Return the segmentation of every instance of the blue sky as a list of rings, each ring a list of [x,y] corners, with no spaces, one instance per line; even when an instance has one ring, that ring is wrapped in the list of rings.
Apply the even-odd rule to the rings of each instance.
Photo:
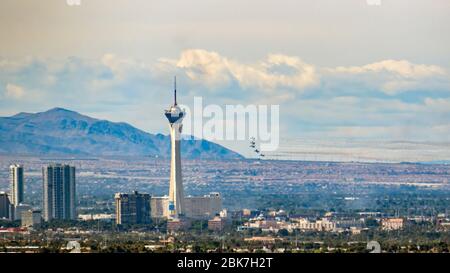
[[[161,112],[171,101],[172,76],[178,75],[180,100],[187,105],[193,104],[192,96],[202,96],[205,103],[224,104],[280,104],[282,137],[319,140],[404,141],[450,143],[450,5],[447,0],[381,0],[381,6],[370,6],[363,0],[333,1],[221,1],[130,1],[82,0],[81,6],[71,7],[62,0],[36,1],[8,0],[0,2],[0,115],[4,116],[22,112],[42,111],[58,106],[114,121],[124,121],[150,132],[166,132],[167,126]]]

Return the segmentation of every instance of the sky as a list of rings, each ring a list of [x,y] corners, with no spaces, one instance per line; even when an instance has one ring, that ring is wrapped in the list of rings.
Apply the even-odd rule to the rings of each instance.
[[[2,0],[0,6],[0,116],[7,116],[22,112],[39,112],[55,107],[63,107],[98,118],[126,122],[148,132],[168,133],[166,121],[161,112],[172,102],[172,77],[177,74],[179,101],[191,107],[194,95],[202,97],[205,104],[258,104],[280,104],[280,151],[300,146],[298,139],[307,139],[308,148],[323,147],[320,143],[341,143],[333,152],[339,158],[354,160],[355,156],[379,160],[407,160],[411,158],[410,142],[414,144],[415,160],[450,159],[446,151],[450,142],[450,14],[450,0],[381,0],[379,5],[369,5],[367,0],[266,1],[202,0],[179,1],[121,0],[81,0],[80,6],[71,6],[64,0],[29,1],[25,0]],[[395,143],[402,143],[405,152],[396,157],[386,155]],[[227,146],[245,154],[250,152],[243,143],[222,142]],[[359,150],[348,155],[348,146],[359,142],[368,143]],[[299,158],[311,152],[300,149]],[[439,145],[430,151],[425,144]],[[392,143],[380,145],[372,143]]]

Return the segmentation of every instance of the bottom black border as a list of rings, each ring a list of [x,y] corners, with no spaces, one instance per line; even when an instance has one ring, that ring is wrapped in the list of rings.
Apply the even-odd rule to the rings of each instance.
[[[98,272],[133,272],[139,268],[139,272],[153,272],[158,269],[169,272],[301,272],[306,272],[316,269],[321,271],[326,270],[344,270],[352,272],[376,271],[380,272],[396,270],[403,272],[410,270],[417,271],[418,268],[426,266],[427,272],[433,268],[445,268],[450,260],[450,254],[172,254],[165,254],[0,254],[0,260],[3,264],[20,265],[21,271],[29,266],[29,270],[39,270],[44,266],[47,271],[75,270],[79,272],[98,270]],[[186,261],[197,261],[198,267],[186,267]],[[208,269],[204,268],[205,263],[199,260],[210,260]],[[228,267],[223,267],[225,262]],[[45,265],[56,265],[50,267]],[[183,267],[179,267],[182,263]]]

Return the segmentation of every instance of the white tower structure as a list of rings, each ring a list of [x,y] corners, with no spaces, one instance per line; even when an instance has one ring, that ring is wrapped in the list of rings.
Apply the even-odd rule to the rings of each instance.
[[[176,77],[174,80],[174,104],[169,109],[165,111],[165,115],[169,121],[169,125],[171,138],[171,162],[170,175],[169,196],[169,200],[168,204],[169,208],[169,218],[177,218],[180,216],[185,214],[184,201],[184,193],[182,181],[180,148],[180,140],[182,129],[182,121],[186,113],[177,105],[176,90]]]

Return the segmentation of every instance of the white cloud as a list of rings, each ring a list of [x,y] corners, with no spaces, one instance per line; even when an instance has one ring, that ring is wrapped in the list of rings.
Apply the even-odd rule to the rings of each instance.
[[[178,60],[160,59],[158,67],[168,71],[170,67],[181,69],[191,81],[210,89],[229,86],[236,83],[243,89],[264,92],[268,95],[275,96],[275,94],[294,92],[301,93],[313,87],[319,86],[339,90],[352,88],[357,89],[363,88],[372,92],[381,92],[393,96],[403,92],[415,90],[450,90],[450,79],[445,69],[436,65],[416,64],[406,60],[384,60],[360,66],[338,66],[334,68],[321,68],[304,62],[299,57],[280,54],[269,54],[265,59],[249,64],[225,57],[216,52],[199,49],[183,50]]]
[[[354,66],[346,67],[340,66],[335,68],[336,72],[340,72],[356,74],[374,72],[388,72],[406,78],[419,78],[428,77],[436,75],[441,75],[445,74],[445,70],[438,66],[432,65],[414,64],[408,61],[404,60],[396,61],[398,60],[385,60],[373,63],[362,66]]]
[[[183,69],[188,77],[192,80],[205,84],[210,87],[217,85],[220,86],[231,84],[232,81],[236,81],[242,89],[257,88],[265,92],[271,92],[277,89],[284,88],[293,88],[299,91],[312,86],[318,83],[318,76],[314,66],[303,62],[300,58],[278,54],[274,54],[268,55],[266,59],[256,64],[245,64],[222,56],[217,53],[200,49],[191,49],[183,51],[179,59],[175,62],[177,67]],[[166,63],[171,63],[167,60]]]
[[[6,97],[14,99],[18,99],[22,98],[25,94],[23,87],[14,84],[8,83],[6,86],[6,94],[5,92]]]
[[[434,89],[441,86],[443,80],[446,89],[450,88],[450,82],[447,73],[444,68],[434,65],[415,64],[405,60],[385,60],[361,66],[339,66],[335,68],[328,69],[324,69],[325,73],[333,75],[346,75],[356,82],[363,82],[370,87],[375,88],[389,95],[395,95],[401,92],[418,89]]]
[[[198,50],[186,50],[182,52],[180,57],[176,64],[177,67],[184,69],[188,77],[192,80],[196,81],[200,81],[208,85],[219,85],[228,84],[231,79],[229,71],[230,63],[226,58],[222,57],[216,52],[212,52],[196,49]]]

